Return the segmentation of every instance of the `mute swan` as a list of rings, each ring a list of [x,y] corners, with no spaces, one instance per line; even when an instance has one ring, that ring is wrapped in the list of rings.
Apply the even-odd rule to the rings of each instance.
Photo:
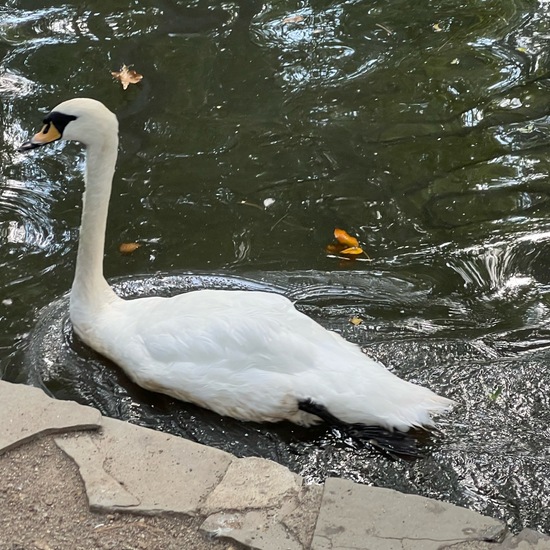
[[[75,275],[70,296],[70,317],[76,333],[88,345],[120,366],[133,381],[146,389],[167,394],[240,420],[263,422],[290,421],[307,427],[323,420],[341,425],[352,424],[355,428],[372,426],[405,432],[414,427],[433,426],[430,413],[447,410],[453,402],[425,388],[398,378],[379,363],[365,355],[358,346],[327,330],[297,310],[287,298],[277,294],[255,291],[201,290],[166,298],[151,297],[125,301],[116,295],[103,276],[104,241],[109,201],[118,148],[118,120],[102,103],[92,99],[76,98],[61,103],[44,120],[44,126],[32,139],[21,146],[20,151],[26,151],[60,139],[78,141],[86,146],[86,168],[81,225]]]

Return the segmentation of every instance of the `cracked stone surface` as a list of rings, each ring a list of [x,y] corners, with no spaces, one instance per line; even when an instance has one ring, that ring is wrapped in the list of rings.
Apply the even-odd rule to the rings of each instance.
[[[222,512],[209,517],[200,528],[207,533],[230,538],[245,545],[252,550],[305,550],[297,538],[281,523],[274,519],[269,512],[261,510],[254,510],[247,512]]]
[[[272,501],[272,509],[245,510],[241,503],[241,511],[231,511],[229,507],[224,511],[210,515],[200,528],[211,535],[228,537],[255,550],[304,550],[309,549],[321,501],[322,491],[322,486],[303,486],[298,494],[292,494],[288,492],[277,492],[281,501],[277,502]]]
[[[201,513],[208,515],[218,511],[227,509],[238,510],[257,508],[270,508],[281,505],[285,500],[291,499],[297,496],[302,486],[302,477],[290,472],[287,468],[268,460],[259,458],[244,458],[234,460],[230,465],[223,479],[208,497],[201,509]]]
[[[304,485],[298,499],[298,506],[289,514],[282,518],[282,522],[290,532],[294,534],[304,548],[310,548],[315,526],[320,509],[323,492],[323,485]]]
[[[72,402],[56,400],[47,396],[41,389],[23,385],[0,381],[0,417],[2,421],[2,428],[0,432],[0,454],[5,452],[34,438],[43,435],[74,430],[82,430],[97,429],[101,426],[102,418],[98,410]]]
[[[302,550],[304,547],[297,532],[283,524],[283,519],[295,511],[303,501],[302,478],[284,467],[270,461],[258,458],[245,458],[232,461],[223,479],[208,497],[200,511],[205,515],[210,515],[200,528],[209,533],[229,537],[252,548],[264,550]]]
[[[104,418],[102,433],[90,435],[81,434],[77,437],[56,438],[56,444],[76,462],[84,481],[90,506],[93,510],[110,511],[128,510],[134,512],[149,513],[171,512],[195,515],[205,499],[223,478],[234,457],[222,451],[194,443],[187,440],[120,421]]]
[[[499,542],[503,540],[506,534],[506,527],[499,521],[453,505],[414,495],[403,494],[393,490],[359,485],[350,481],[331,478],[326,481],[319,515],[313,539],[312,550],[362,549],[393,550],[435,550],[458,543],[470,541],[482,541]]]

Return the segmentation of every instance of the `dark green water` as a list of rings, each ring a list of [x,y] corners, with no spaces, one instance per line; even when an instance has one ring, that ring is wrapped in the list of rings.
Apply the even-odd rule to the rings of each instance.
[[[108,414],[181,435],[240,454],[272,457],[314,481],[333,475],[443,499],[500,517],[516,529],[526,526],[550,532],[550,253],[549,116],[550,112],[549,5],[546,1],[437,1],[259,2],[168,1],[56,2],[6,1],[0,9],[0,91],[2,136],[0,140],[0,378],[42,384],[56,396],[92,404]],[[121,292],[137,295],[190,288],[189,278],[144,279],[142,274],[174,272],[229,273],[291,288],[305,312],[363,346],[399,374],[458,400],[457,409],[440,423],[444,438],[435,442],[426,459],[412,463],[390,462],[366,449],[356,449],[336,433],[317,432],[309,436],[288,426],[248,426],[134,388],[118,371],[72,341],[62,303],[49,308],[36,331],[38,312],[66,293],[71,284],[79,224],[83,153],[77,144],[58,144],[48,151],[25,155],[14,152],[56,103],[77,95],[99,98],[120,116],[121,148],[107,233],[106,276],[122,277]],[[373,261],[350,263],[326,256],[324,249],[338,225],[358,237]],[[126,62],[144,75],[143,82],[124,91],[109,75]],[[118,254],[119,243],[137,241],[143,246],[129,257]],[[355,315],[365,320],[357,328],[348,322]]]

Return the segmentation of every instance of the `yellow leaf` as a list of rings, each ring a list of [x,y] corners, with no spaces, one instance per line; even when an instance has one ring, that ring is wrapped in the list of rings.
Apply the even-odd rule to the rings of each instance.
[[[441,23],[436,23],[432,25],[433,30],[436,32],[442,32],[443,30],[443,29],[440,24]]]
[[[358,255],[363,253],[363,252],[362,248],[354,246],[352,247],[346,248],[340,251],[340,254],[347,255]]]
[[[353,317],[350,319],[350,323],[356,326],[361,324],[363,321],[361,318],[357,317]]]
[[[357,239],[349,235],[346,231],[342,229],[336,228],[334,231],[334,236],[338,242],[345,245],[349,247],[356,247],[360,244]]]
[[[119,247],[119,249],[120,253],[125,254],[131,254],[141,246],[139,243],[132,242],[134,243],[121,243]]]
[[[112,76],[120,81],[124,90],[126,90],[130,84],[136,84],[140,82],[143,78],[143,76],[124,64],[119,71],[111,72]]]

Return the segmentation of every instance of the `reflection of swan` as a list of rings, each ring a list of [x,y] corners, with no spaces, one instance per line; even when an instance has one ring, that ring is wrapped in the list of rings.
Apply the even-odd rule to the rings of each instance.
[[[191,292],[169,298],[157,297],[123,300],[116,295],[103,277],[104,240],[110,191],[117,156],[118,124],[115,115],[99,102],[89,99],[73,99],[60,104],[45,118],[42,130],[20,148],[28,150],[59,139],[81,141],[87,148],[86,185],[75,277],[70,298],[70,316],[76,332],[84,342],[122,367],[129,377],[142,387],[197,404],[237,419],[274,422],[286,419],[302,425],[311,425],[321,418],[330,421],[379,426],[406,431],[411,427],[433,424],[429,413],[446,410],[452,402],[426,389],[400,379],[363,353],[359,347],[328,331],[294,308],[291,302],[281,295],[255,291],[204,290]]]

